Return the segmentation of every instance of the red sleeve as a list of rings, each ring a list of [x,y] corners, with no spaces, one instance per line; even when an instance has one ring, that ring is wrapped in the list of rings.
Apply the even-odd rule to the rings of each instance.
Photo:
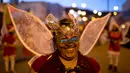
[[[32,63],[32,65],[31,66],[35,72],[38,72],[43,65],[47,60],[48,56],[42,56],[38,58]]]
[[[100,65],[99,64],[95,59],[91,58],[89,58],[90,61],[94,68],[96,73],[99,73],[100,69]]]

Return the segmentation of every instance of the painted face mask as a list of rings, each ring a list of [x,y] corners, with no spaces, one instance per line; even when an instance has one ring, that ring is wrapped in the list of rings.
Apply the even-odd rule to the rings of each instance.
[[[70,60],[74,58],[77,54],[77,53],[79,46],[78,47],[79,41],[79,33],[77,28],[75,27],[77,27],[71,19],[63,19],[59,21],[59,29],[58,29],[54,31],[55,33],[54,39],[56,40],[56,44],[57,46],[56,47],[59,51],[62,58],[63,56],[63,58],[68,60],[69,59]]]
[[[78,41],[78,37],[76,36],[69,39],[65,38],[60,39],[59,42],[59,43],[63,44],[68,43],[73,43]]]

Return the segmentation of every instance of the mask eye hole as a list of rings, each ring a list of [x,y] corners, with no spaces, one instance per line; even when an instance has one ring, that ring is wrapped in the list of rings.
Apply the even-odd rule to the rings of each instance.
[[[67,39],[62,39],[61,38],[60,43],[66,43],[67,41]]]
[[[74,37],[70,39],[70,42],[77,42],[78,41],[78,37]]]

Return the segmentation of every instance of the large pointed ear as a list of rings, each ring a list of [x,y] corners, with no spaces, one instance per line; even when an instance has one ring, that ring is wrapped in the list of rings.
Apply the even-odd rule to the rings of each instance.
[[[9,14],[10,17],[14,27],[17,35],[22,44],[30,51],[36,55],[38,56],[43,55],[49,54],[54,52],[53,42],[52,39],[53,37],[50,31],[41,20],[32,14],[22,10],[15,8],[12,6],[8,4],[7,6]]]
[[[119,26],[116,21],[114,17],[112,17],[110,18],[109,31],[111,31],[114,25],[115,26],[118,28],[119,28]]]
[[[58,19],[55,19],[57,18],[52,15],[54,14],[48,14],[48,16],[46,18],[46,22],[49,27],[52,31],[54,31],[60,28],[59,24]]]
[[[101,18],[99,18],[90,22],[89,23],[85,28],[80,38],[80,50],[79,48],[80,52],[84,55],[87,55],[92,49],[96,43],[100,35],[107,23],[109,19],[111,14],[110,13],[105,16]]]
[[[77,23],[78,20],[74,17],[75,16],[69,13],[68,14],[69,18],[73,21],[74,25],[75,26],[73,28],[77,31],[79,31],[78,27],[79,29],[78,21]]]
[[[130,22],[128,21],[129,22],[124,22],[126,23],[122,24],[122,27],[124,25],[126,27],[122,28],[121,25],[119,29],[121,32],[122,36],[122,40],[120,42],[121,45],[125,44],[129,42],[130,42],[130,39],[127,37],[126,36],[130,33],[128,33],[130,30],[129,31],[130,27]]]
[[[75,19],[73,15],[69,13],[68,14],[69,18],[72,20],[74,20]]]
[[[77,23],[75,18],[72,14],[68,13],[69,18],[74,22],[75,26],[77,26]]]

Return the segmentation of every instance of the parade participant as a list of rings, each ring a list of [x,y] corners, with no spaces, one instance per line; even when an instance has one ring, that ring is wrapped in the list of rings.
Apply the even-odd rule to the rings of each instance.
[[[113,25],[112,29],[109,33],[109,37],[110,41],[109,50],[108,50],[110,62],[109,64],[110,64],[108,68],[110,70],[114,68],[114,71],[117,71],[118,61],[119,61],[120,49],[120,44],[119,43],[122,38],[121,32],[120,32],[118,27],[114,25]],[[114,61],[115,58],[115,63]],[[114,57],[114,58],[113,59],[113,57]]]
[[[103,29],[107,23],[108,20],[111,14],[109,14],[101,18],[99,18],[89,23],[85,28],[81,36],[79,36],[79,30],[76,19],[72,16],[69,15],[67,19],[66,18],[59,21],[51,14],[48,15],[46,19],[47,24],[49,28],[49,30],[44,23],[39,20],[38,18],[33,15],[29,13],[13,7],[10,5],[8,5],[8,10],[14,26],[15,26],[16,33],[18,37],[22,43],[26,48],[37,56],[38,56],[37,60],[36,57],[32,58],[29,62],[29,64],[33,69],[35,72],[42,73],[80,73],[99,73],[100,69],[100,67],[96,60],[92,58],[84,56],[82,55],[87,55],[92,49],[96,43]],[[98,27],[97,25],[98,23]]]
[[[5,64],[5,69],[7,73],[9,70],[9,61],[11,64],[11,71],[14,72],[16,71],[14,69],[15,63],[16,49],[14,44],[15,42],[14,29],[12,24],[7,24],[8,31],[7,35],[6,33],[2,39],[2,43],[4,44],[4,53],[3,53]]]
[[[61,31],[62,30],[58,30],[53,34],[55,35],[54,38],[55,48],[57,48],[57,49],[54,53],[49,56],[51,56],[48,60],[46,56],[43,56],[39,58],[33,62],[32,67],[36,72],[41,73],[74,73],[72,72],[77,73],[99,73],[100,69],[100,67],[96,60],[92,58],[84,56],[78,51],[79,47],[79,33],[77,29],[76,29],[74,24],[72,20],[70,19],[64,19],[59,21],[60,25],[61,26],[63,30]],[[39,66],[38,68],[37,65],[41,59],[44,61],[40,63],[43,63],[40,69],[39,70]],[[63,33],[62,31],[67,31]]]

